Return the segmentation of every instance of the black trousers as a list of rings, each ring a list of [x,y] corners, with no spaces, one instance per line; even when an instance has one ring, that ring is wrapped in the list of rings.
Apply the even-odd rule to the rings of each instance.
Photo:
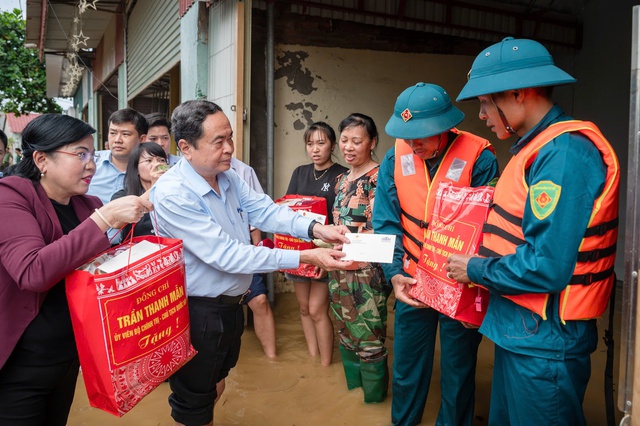
[[[173,419],[188,426],[198,426],[210,423],[213,419],[213,408],[216,397],[216,384],[227,376],[229,372],[236,364],[240,353],[241,337],[244,330],[244,315],[241,303],[227,304],[215,299],[202,297],[188,297],[191,340],[193,346],[198,352],[195,357],[170,377],[169,381],[172,392],[169,398]]]
[[[41,361],[32,363],[23,353],[19,356],[11,356],[0,371],[0,426],[62,426],[66,425],[69,412],[73,401],[79,368],[79,362],[77,357],[67,362],[50,365],[42,365]]]

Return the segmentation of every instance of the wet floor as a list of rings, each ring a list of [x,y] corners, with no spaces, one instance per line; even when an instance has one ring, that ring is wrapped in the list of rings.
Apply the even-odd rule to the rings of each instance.
[[[336,341],[334,345],[334,360],[330,367],[320,367],[318,358],[309,358],[300,324],[296,299],[294,293],[278,293],[275,298],[274,309],[279,357],[270,361],[264,354],[251,326],[247,326],[243,337],[241,354],[236,368],[232,370],[227,380],[226,390],[215,408],[215,425],[300,426],[330,425],[371,426],[390,424],[391,398],[380,404],[364,405],[361,389],[347,391]],[[168,383],[163,384],[146,397],[139,405],[120,419],[89,406],[81,376],[80,378],[68,425],[168,426],[173,425],[167,400],[169,393]],[[603,383],[606,349],[601,338],[599,347],[592,357],[592,374],[584,404],[588,424],[594,426],[606,425],[603,391]],[[474,426],[487,425],[493,356],[493,344],[485,338],[481,344],[476,378],[477,392]],[[435,367],[422,425],[434,425],[439,404],[439,369]],[[387,344],[392,358],[393,326],[393,312],[390,308]],[[601,332],[607,323],[605,319],[599,326]],[[619,326],[615,342],[619,344]],[[617,369],[613,381],[618,382]],[[622,414],[618,413],[618,423]]]

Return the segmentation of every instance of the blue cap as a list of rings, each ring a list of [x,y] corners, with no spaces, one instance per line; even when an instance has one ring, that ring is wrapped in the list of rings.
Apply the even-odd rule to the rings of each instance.
[[[505,91],[525,88],[551,86],[574,83],[575,79],[555,65],[552,57],[543,45],[535,41],[527,39],[515,39],[507,36],[502,42],[494,44],[483,51],[477,56],[468,75],[468,81],[458,96],[457,101],[468,100],[476,97]]]
[[[443,133],[450,130],[464,120],[464,113],[453,105],[449,96],[445,90],[439,86],[421,82],[404,90],[398,97],[396,101],[393,114],[385,126],[386,133],[391,137],[408,140],[425,138]]]

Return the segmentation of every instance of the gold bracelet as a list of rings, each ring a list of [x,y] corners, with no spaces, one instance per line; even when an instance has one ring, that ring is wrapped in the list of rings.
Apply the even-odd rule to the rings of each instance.
[[[95,211],[95,212],[104,223],[110,228],[116,229],[115,228],[104,216],[97,208],[93,210]]]

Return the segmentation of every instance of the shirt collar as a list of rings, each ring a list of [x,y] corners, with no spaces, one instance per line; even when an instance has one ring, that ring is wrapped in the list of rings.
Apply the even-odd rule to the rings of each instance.
[[[215,192],[208,182],[200,175],[195,170],[188,161],[184,160],[177,163],[174,167],[178,167],[181,173],[190,184],[192,188],[199,196],[203,196],[210,192],[215,193]],[[224,172],[217,175],[218,183],[221,195],[227,190],[230,185],[229,179]]]
[[[97,153],[99,157],[96,163],[96,165],[103,164],[101,163],[107,162],[111,162],[111,154],[110,150],[103,150],[99,151],[95,152]]]
[[[528,132],[523,136],[517,140],[515,144],[511,147],[510,151],[513,155],[517,155],[529,142],[550,125],[556,122],[571,119],[565,115],[565,114],[561,107],[555,104],[544,117]]]

